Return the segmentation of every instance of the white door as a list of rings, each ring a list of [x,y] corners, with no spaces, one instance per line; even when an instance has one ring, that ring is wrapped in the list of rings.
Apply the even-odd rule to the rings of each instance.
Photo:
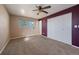
[[[72,43],[72,13],[67,13],[69,14],[66,14],[59,16],[49,19],[48,18],[47,24],[48,22],[47,29],[47,35],[48,37],[53,39],[56,40],[66,43],[71,45]]]

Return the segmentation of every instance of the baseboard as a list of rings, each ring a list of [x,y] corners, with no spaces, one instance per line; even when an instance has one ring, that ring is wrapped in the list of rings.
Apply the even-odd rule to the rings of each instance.
[[[9,41],[8,39],[0,51],[0,55],[2,53],[8,43],[11,39],[15,39],[25,37],[23,36],[21,37],[10,38]]]
[[[71,46],[79,49],[79,47],[74,45],[71,45]],[[41,36],[49,38],[49,37],[42,35]],[[62,43],[67,44],[67,43],[62,42]],[[57,39],[56,41],[58,41]],[[59,42],[61,42],[60,40]],[[69,43],[68,45],[70,45]],[[50,39],[51,39],[51,38],[50,37]]]
[[[26,38],[23,36],[19,36],[21,37],[14,37],[9,39],[15,39],[22,38]]]
[[[3,51],[10,40],[10,39],[6,41],[6,42],[0,51],[0,55],[2,52]]]
[[[78,47],[74,45],[71,45],[74,47],[79,49],[79,47]]]

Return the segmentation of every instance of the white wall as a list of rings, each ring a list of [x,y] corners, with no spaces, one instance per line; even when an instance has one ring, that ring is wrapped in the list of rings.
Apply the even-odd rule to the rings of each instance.
[[[48,29],[47,33],[48,32],[47,36],[50,38],[63,42],[68,44],[72,44],[72,13],[67,13],[69,14],[66,14],[59,16],[49,19],[48,20],[48,21],[47,31]]]
[[[20,16],[12,15],[10,17],[10,38],[13,39],[14,39],[22,37],[26,37],[34,35],[39,35],[39,25],[38,22],[39,24],[38,20],[37,20],[30,18],[25,17],[27,18],[25,18]],[[30,29],[32,28],[29,28],[26,26],[21,27],[19,23],[19,20],[22,20],[23,18],[23,20],[29,22],[27,21],[32,21],[33,22],[34,28]]]
[[[39,21],[39,26],[40,36],[42,33],[42,21]]]
[[[0,5],[0,52],[4,46],[9,39],[9,16],[6,10],[3,5]]]

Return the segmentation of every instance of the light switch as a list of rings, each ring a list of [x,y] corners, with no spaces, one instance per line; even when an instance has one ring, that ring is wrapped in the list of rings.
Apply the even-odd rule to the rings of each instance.
[[[74,25],[74,28],[78,28],[78,25]]]

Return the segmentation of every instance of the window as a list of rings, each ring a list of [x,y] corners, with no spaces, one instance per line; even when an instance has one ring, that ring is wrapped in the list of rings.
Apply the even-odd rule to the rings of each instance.
[[[32,30],[34,29],[34,21],[30,19],[26,20],[28,19],[23,18],[19,18],[18,22],[19,28],[24,29],[24,28],[28,28]]]

